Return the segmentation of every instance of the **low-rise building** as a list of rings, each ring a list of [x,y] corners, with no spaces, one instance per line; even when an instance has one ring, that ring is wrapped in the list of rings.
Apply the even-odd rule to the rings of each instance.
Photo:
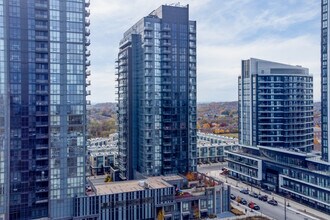
[[[117,137],[118,135],[116,133],[111,135],[107,138],[97,138],[91,139],[87,142],[89,143],[87,148],[88,158],[87,162],[88,166],[89,175],[103,175],[112,171],[110,169],[116,167],[117,163],[118,148],[117,147]]]
[[[213,134],[198,132],[197,135],[197,160],[198,164],[212,163],[221,162],[225,161],[225,152],[236,147],[238,143],[238,139]]]
[[[228,163],[229,175],[233,177],[252,184],[278,193],[319,210],[330,213],[330,163],[322,160],[319,152],[306,153],[298,150],[291,150],[283,148],[276,148],[260,146],[255,147],[242,145],[235,149],[227,152],[228,156],[227,159]]]
[[[109,138],[95,138],[89,140],[89,144],[87,148],[89,157],[88,164],[90,175],[102,175],[112,173],[113,169],[116,169],[117,165],[117,159],[118,153],[117,140],[118,134],[116,133],[109,136]],[[225,161],[225,152],[236,147],[239,139],[219,135],[199,132],[197,134],[197,154],[198,164],[212,163],[221,162]]]
[[[177,220],[186,219],[199,218],[211,216],[216,216],[222,213],[230,211],[230,186],[205,175],[200,173],[191,173],[189,176],[189,182],[186,177],[177,175],[152,177],[142,180],[133,180],[129,181],[108,183],[104,182],[104,178],[96,177],[90,177],[88,180],[90,185],[86,189],[86,196],[75,198],[74,219],[121,220],[156,219],[156,218]]]

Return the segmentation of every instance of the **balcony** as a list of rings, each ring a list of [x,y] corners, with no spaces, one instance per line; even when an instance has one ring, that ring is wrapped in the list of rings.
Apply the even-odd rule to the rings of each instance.
[[[87,96],[91,95],[91,91],[89,90],[86,91],[86,96]]]
[[[36,178],[36,182],[43,182],[48,181],[48,177],[37,176]]]
[[[89,60],[86,61],[86,66],[90,66],[91,65],[91,61]]]
[[[35,38],[37,41],[48,41],[48,36],[42,35],[36,35]]]
[[[36,69],[36,73],[47,73],[50,71],[47,69]]]
[[[48,63],[48,58],[36,58],[36,62],[39,63]]]
[[[38,155],[36,156],[36,160],[48,160],[49,159],[47,154],[43,154],[45,155]]]
[[[48,187],[38,187],[36,190],[37,193],[41,193],[48,192]]]
[[[162,60],[163,61],[167,62],[172,60],[171,59],[170,57],[163,57]]]
[[[91,85],[91,81],[90,80],[86,80],[86,86],[90,86]]]
[[[35,170],[37,171],[41,171],[48,170],[49,167],[47,165],[44,165],[40,166],[36,166]]]
[[[86,72],[86,77],[90,76],[91,75],[91,71],[89,70],[87,71]]]
[[[165,162],[171,162],[172,160],[171,155],[167,155],[170,157],[164,157],[163,160]]]
[[[167,46],[165,47],[170,46],[171,46],[171,43],[169,42],[163,42],[162,41],[161,46]]]
[[[86,28],[85,29],[85,35],[88,36],[90,35],[90,29]]]
[[[153,29],[154,28],[150,25],[151,26],[146,26],[145,25],[144,30],[147,30],[152,31]]]
[[[172,67],[169,65],[163,65],[162,64],[161,69],[170,69]]]
[[[48,114],[48,112],[46,111],[36,111],[36,116],[47,116]]]
[[[194,41],[196,41],[196,37],[192,35],[190,37],[189,35],[189,40]]]
[[[43,2],[36,2],[35,4],[35,8],[38,9],[48,9],[48,6],[47,2],[41,3]]]
[[[90,15],[90,10],[89,9],[85,9],[85,13],[86,17],[89,17]]]
[[[48,26],[46,25],[40,25],[36,24],[35,26],[36,30],[48,30]]]
[[[151,38],[149,39],[153,38],[153,35],[151,34],[145,34],[144,37],[146,39]]]
[[[169,26],[165,26],[163,27],[162,27],[161,31],[162,31],[166,32],[171,30]]]
[[[44,95],[48,94],[48,90],[36,90],[36,94],[40,95]]]
[[[90,100],[86,100],[86,105],[91,105],[91,101]]]
[[[165,49],[161,52],[164,54],[170,54],[172,52],[170,50],[166,49]]]
[[[86,27],[90,26],[90,19],[85,19],[85,26],[88,26]]]
[[[85,54],[86,56],[90,56],[91,54],[90,50],[87,50]]]
[[[196,48],[196,44],[194,43],[190,43],[189,46],[191,48]]]
[[[49,148],[47,144],[37,144],[36,147],[37,150],[48,149]]]
[[[47,20],[48,18],[48,14],[44,14],[36,13],[35,16],[36,19],[43,19]]]
[[[90,39],[86,38],[85,43],[86,46],[89,46],[91,44]]]
[[[48,101],[36,101],[36,105],[41,105],[39,106],[48,105]]]
[[[161,35],[161,38],[166,39],[172,38],[171,37],[171,35],[169,34],[165,34]]]
[[[36,204],[47,203],[48,203],[48,197],[36,197]]]
[[[85,7],[89,7],[90,5],[90,0],[85,0]]]
[[[48,52],[48,48],[46,47],[37,47],[36,50],[36,52]]]

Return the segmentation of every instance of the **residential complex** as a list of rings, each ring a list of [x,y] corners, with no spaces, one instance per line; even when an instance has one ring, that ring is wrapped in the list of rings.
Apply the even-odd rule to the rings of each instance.
[[[321,160],[320,153],[312,151],[313,143],[313,122],[312,79],[307,69],[297,66],[292,66],[254,59],[242,61],[242,74],[239,79],[239,121],[240,143],[239,147],[227,152],[227,157],[229,173],[232,177],[281,194],[286,197],[293,199],[319,210],[330,213],[330,163]]]
[[[239,79],[238,84],[239,110],[238,108],[239,122],[239,138],[240,144],[257,146],[258,145],[272,147],[301,150],[309,153],[313,147],[313,77],[308,73],[308,69],[297,66],[288,65],[267,61],[252,58],[252,59],[242,61],[242,73]]]
[[[118,151],[117,140],[118,135],[119,134],[115,133],[109,136],[109,138],[96,138],[88,140],[87,151],[88,158],[87,159],[87,163],[88,175],[103,175],[106,173],[110,173],[111,169],[115,169],[117,166]]]
[[[198,132],[197,135],[197,162],[199,165],[220,162],[224,162],[226,156],[225,152],[229,150],[231,150],[237,147],[238,141],[237,139],[232,138],[213,134]]]
[[[196,21],[189,21],[189,6],[175,5],[177,6],[162,5],[138,22],[125,32],[123,38],[120,42],[118,58],[118,88],[117,92],[118,102],[118,143],[119,149],[118,160],[121,179],[135,179],[138,175],[148,176],[184,173],[191,171],[196,171],[196,72]]]
[[[90,173],[91,176],[110,174],[114,179],[118,180],[113,172],[118,169],[118,151],[117,142],[118,134],[114,133],[107,138],[96,138],[88,140],[87,152],[88,156],[87,165],[89,169]],[[197,164],[207,164],[225,161],[226,151],[231,150],[237,148],[238,143],[238,139],[212,134],[207,133],[197,132]]]
[[[62,219],[72,216],[73,198],[85,194],[86,115],[86,95],[90,94],[85,90],[89,83],[86,77],[89,73],[87,67],[91,64],[87,57],[91,54],[87,49],[89,42],[89,19],[89,3],[81,0],[54,1],[38,0],[21,1],[17,0],[0,1],[0,127],[0,219],[34,219],[41,218]]]
[[[188,179],[182,176],[174,175],[151,177],[141,180],[124,181],[112,183],[105,183],[103,178],[88,178],[90,186],[85,197],[80,197],[75,200],[74,215],[74,219],[90,219],[121,220],[132,219],[136,220],[151,219],[167,219],[179,220],[205,218],[209,216],[215,217],[222,213],[230,211],[230,186],[199,173],[193,173],[192,178]]]

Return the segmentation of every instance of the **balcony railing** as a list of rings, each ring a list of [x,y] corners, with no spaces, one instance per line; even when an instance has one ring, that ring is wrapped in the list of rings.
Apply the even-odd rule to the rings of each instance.
[[[85,9],[85,13],[86,17],[89,17],[90,15],[90,10],[89,9]]]
[[[88,36],[90,35],[90,29],[86,28],[85,31],[85,35]]]

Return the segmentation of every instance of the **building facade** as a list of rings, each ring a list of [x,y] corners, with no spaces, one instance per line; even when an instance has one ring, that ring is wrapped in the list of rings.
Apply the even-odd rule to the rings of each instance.
[[[326,161],[330,162],[330,156],[329,145],[328,141],[330,140],[329,132],[330,128],[330,123],[329,119],[330,113],[329,103],[330,97],[329,87],[330,83],[330,77],[328,77],[330,65],[329,64],[329,60],[328,56],[330,43],[329,42],[329,4],[328,0],[321,0],[321,108],[322,140],[321,145],[322,143],[322,159]]]
[[[219,214],[230,211],[230,186],[227,185],[210,177],[205,176],[204,174],[194,173],[194,178],[189,181],[184,177],[176,175],[150,177],[146,179],[112,183],[104,183],[103,179],[89,178],[90,189],[84,197],[76,198],[75,203],[74,220],[88,219],[103,220],[134,220],[157,219],[176,220],[195,219],[211,217],[217,217]]]
[[[224,162],[227,155],[224,153],[237,147],[238,143],[238,139],[223,136],[207,133],[198,132],[197,135],[197,161],[198,165],[210,163]]]
[[[87,166],[89,169],[87,175],[93,175],[91,176],[100,175],[111,174],[112,170],[118,170],[118,153],[119,151],[117,146],[118,134],[114,133],[109,136],[109,138],[96,138],[88,140],[87,151],[88,158],[87,162]],[[225,161],[226,156],[226,151],[231,150],[238,147],[238,139],[223,136],[214,134],[207,133],[197,132],[197,164],[201,164],[221,162]]]
[[[143,175],[148,176],[164,174],[183,173],[196,170],[196,44],[196,21],[189,21],[189,6],[174,5],[176,6],[163,5],[142,19],[125,32],[124,36],[120,43],[118,58],[118,141],[119,151],[118,160],[121,179],[134,179],[137,172]]]
[[[242,75],[239,79],[239,125],[240,143],[239,147],[227,151],[227,156],[229,175],[232,177],[265,189],[273,191],[319,210],[330,213],[330,163],[321,160],[320,153],[313,151],[313,122],[312,77],[308,75],[308,70],[301,67],[285,65],[266,61],[251,59],[242,63]]]
[[[87,159],[88,175],[103,175],[111,172],[111,168],[116,168],[117,166],[118,150],[117,141],[118,135],[119,134],[115,133],[109,136],[109,138],[96,138],[88,140],[87,151],[88,158]]]
[[[239,138],[240,144],[255,146],[259,145],[273,147],[279,147],[297,149],[308,152],[312,150],[313,146],[313,77],[308,73],[308,69],[297,66],[288,65],[267,61],[252,58],[252,59],[242,61],[242,72],[239,78]]]
[[[82,0],[70,0],[66,1],[54,0],[12,0],[8,1],[0,1],[0,135],[0,219],[36,219],[40,218],[63,219],[72,216],[73,198],[85,193],[86,112],[86,95],[90,93],[85,90],[89,83],[85,78],[89,74],[87,67],[90,63],[87,58],[90,54],[86,47],[89,43],[89,19],[89,3]]]

